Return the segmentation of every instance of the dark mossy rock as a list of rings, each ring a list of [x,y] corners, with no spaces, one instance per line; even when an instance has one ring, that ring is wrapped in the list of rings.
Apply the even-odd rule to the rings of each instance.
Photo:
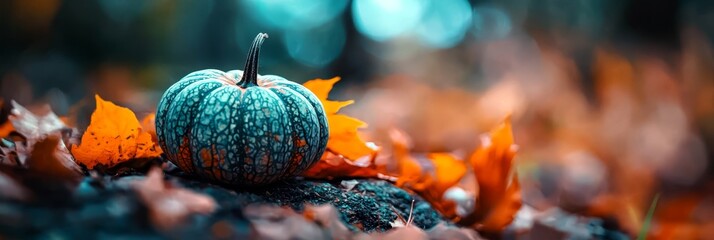
[[[317,181],[297,180],[283,181],[267,186],[255,189],[233,189],[200,181],[167,174],[167,179],[184,187],[213,197],[219,206],[212,215],[194,215],[187,220],[184,225],[170,231],[160,231],[153,227],[148,217],[148,209],[131,187],[131,183],[143,179],[143,175],[124,176],[116,178],[85,178],[73,195],[67,196],[72,203],[58,206],[46,203],[32,203],[4,200],[0,201],[0,236],[4,239],[50,238],[75,239],[120,238],[124,237],[145,239],[162,238],[190,238],[201,239],[210,238],[214,226],[218,223],[230,225],[233,232],[232,238],[244,238],[250,236],[251,230],[250,222],[243,216],[243,209],[251,205],[260,204],[279,206],[286,206],[301,212],[307,204],[332,204],[339,210],[342,219],[351,230],[371,232],[389,230],[398,214],[407,219],[413,199],[414,202],[413,216],[415,225],[425,229],[432,228],[442,221],[441,216],[423,200],[387,182],[376,180],[363,180],[351,181],[348,187],[343,186],[340,181]]]
[[[252,204],[268,204],[282,206],[288,206],[301,212],[305,204],[333,204],[342,215],[342,219],[354,230],[360,229],[367,232],[376,231],[385,231],[391,228],[390,224],[398,218],[397,213],[405,219],[409,216],[412,200],[414,200],[413,216],[415,225],[423,229],[429,229],[442,221],[441,216],[426,202],[417,196],[411,194],[389,183],[379,180],[360,180],[349,190],[342,186],[340,182],[299,181],[297,180],[280,182],[260,189],[234,191],[208,184],[192,181],[183,180],[182,183],[189,188],[202,191],[207,194],[213,196],[222,208],[240,208]]]
[[[392,228],[390,224],[398,218],[397,214],[406,219],[409,215],[412,201],[414,201],[413,217],[415,225],[423,229],[431,228],[444,219],[425,201],[418,196],[410,194],[402,189],[382,180],[353,180],[351,189],[342,185],[340,181],[317,181],[295,180],[283,181],[270,185],[253,189],[232,189],[203,182],[176,177],[172,178],[187,188],[212,196],[222,209],[240,209],[252,204],[265,204],[290,207],[299,212],[303,210],[305,204],[331,204],[337,208],[341,214],[343,220],[352,230],[373,231],[385,231]]]

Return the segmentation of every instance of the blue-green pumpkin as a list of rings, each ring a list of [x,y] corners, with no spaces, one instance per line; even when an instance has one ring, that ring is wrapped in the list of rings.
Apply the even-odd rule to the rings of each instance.
[[[163,95],[158,105],[155,125],[159,143],[169,160],[187,173],[210,180],[233,185],[250,185],[265,184],[300,174],[318,161],[326,148],[329,132],[324,108],[318,98],[311,92],[301,85],[277,76],[257,74],[260,47],[267,36],[261,32],[255,39],[249,51],[244,71],[236,70],[225,72],[211,69],[192,72],[171,86]]]

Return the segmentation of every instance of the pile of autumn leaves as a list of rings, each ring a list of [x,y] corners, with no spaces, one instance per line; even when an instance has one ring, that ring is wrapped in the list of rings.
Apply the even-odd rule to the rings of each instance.
[[[468,226],[480,231],[499,231],[511,222],[521,205],[520,187],[517,176],[512,170],[516,146],[513,141],[510,123],[508,119],[481,138],[481,145],[466,159],[461,159],[449,153],[427,153],[425,159],[411,153],[408,136],[397,130],[390,131],[391,142],[380,147],[372,143],[366,142],[358,135],[358,129],[367,126],[363,121],[336,112],[354,101],[327,101],[328,94],[339,78],[326,80],[316,79],[304,83],[322,102],[326,111],[330,133],[327,150],[320,161],[304,173],[302,177],[314,179],[376,178],[393,182],[396,186],[420,195],[444,216],[463,226]],[[76,129],[67,126],[66,121],[47,109],[46,114],[38,116],[13,101],[8,123],[0,126],[0,137],[5,137],[0,148],[0,157],[3,164],[36,169],[49,172],[54,175],[81,177],[84,173],[82,166],[89,170],[107,169],[133,161],[148,161],[159,158],[162,152],[157,143],[154,124],[154,115],[150,114],[139,121],[132,111],[96,96],[96,108],[91,117],[91,123],[81,136]],[[199,203],[194,206],[194,212],[211,212],[210,197],[189,194],[182,189],[167,189],[160,181],[160,172],[152,171],[152,181],[159,183],[144,182],[143,193],[147,199],[157,199],[157,194],[172,191],[191,197]],[[25,139],[17,140],[7,137],[14,131]],[[388,161],[378,161],[384,152],[390,152]],[[48,162],[55,165],[34,167],[33,162],[41,163]],[[51,158],[53,161],[42,161],[38,158]]]

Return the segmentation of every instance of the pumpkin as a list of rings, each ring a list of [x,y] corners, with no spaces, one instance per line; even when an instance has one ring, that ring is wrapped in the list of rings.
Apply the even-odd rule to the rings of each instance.
[[[158,140],[168,159],[186,173],[210,180],[232,185],[251,185],[266,184],[300,174],[320,159],[326,148],[329,132],[324,108],[318,98],[310,91],[301,85],[278,76],[268,75],[258,75],[258,59],[260,48],[267,35],[262,33],[255,38],[249,51],[244,70],[232,70],[227,72],[211,69],[198,71],[190,73],[171,86],[163,95],[158,105],[155,123]]]

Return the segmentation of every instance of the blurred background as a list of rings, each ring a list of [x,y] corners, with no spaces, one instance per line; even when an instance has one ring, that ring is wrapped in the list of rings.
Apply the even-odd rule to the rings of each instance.
[[[386,147],[389,129],[401,129],[412,137],[415,151],[451,151],[467,153],[478,145],[477,137],[511,114],[520,150],[516,160],[524,188],[524,202],[541,210],[555,206],[581,214],[604,216],[628,229],[638,229],[654,194],[662,193],[652,232],[661,237],[690,237],[714,227],[714,51],[714,2],[703,0],[513,0],[491,1],[443,0],[266,0],[136,1],[114,0],[78,1],[42,0],[6,0],[0,2],[0,95],[6,101],[13,99],[24,105],[49,103],[59,115],[70,115],[91,102],[93,93],[128,107],[143,115],[153,111],[164,90],[189,72],[210,68],[226,71],[243,67],[248,46],[259,31],[271,35],[262,48],[260,73],[279,75],[300,83],[315,78],[343,77],[330,96],[334,99],[356,99],[356,104],[343,110],[369,123],[364,137]]]

